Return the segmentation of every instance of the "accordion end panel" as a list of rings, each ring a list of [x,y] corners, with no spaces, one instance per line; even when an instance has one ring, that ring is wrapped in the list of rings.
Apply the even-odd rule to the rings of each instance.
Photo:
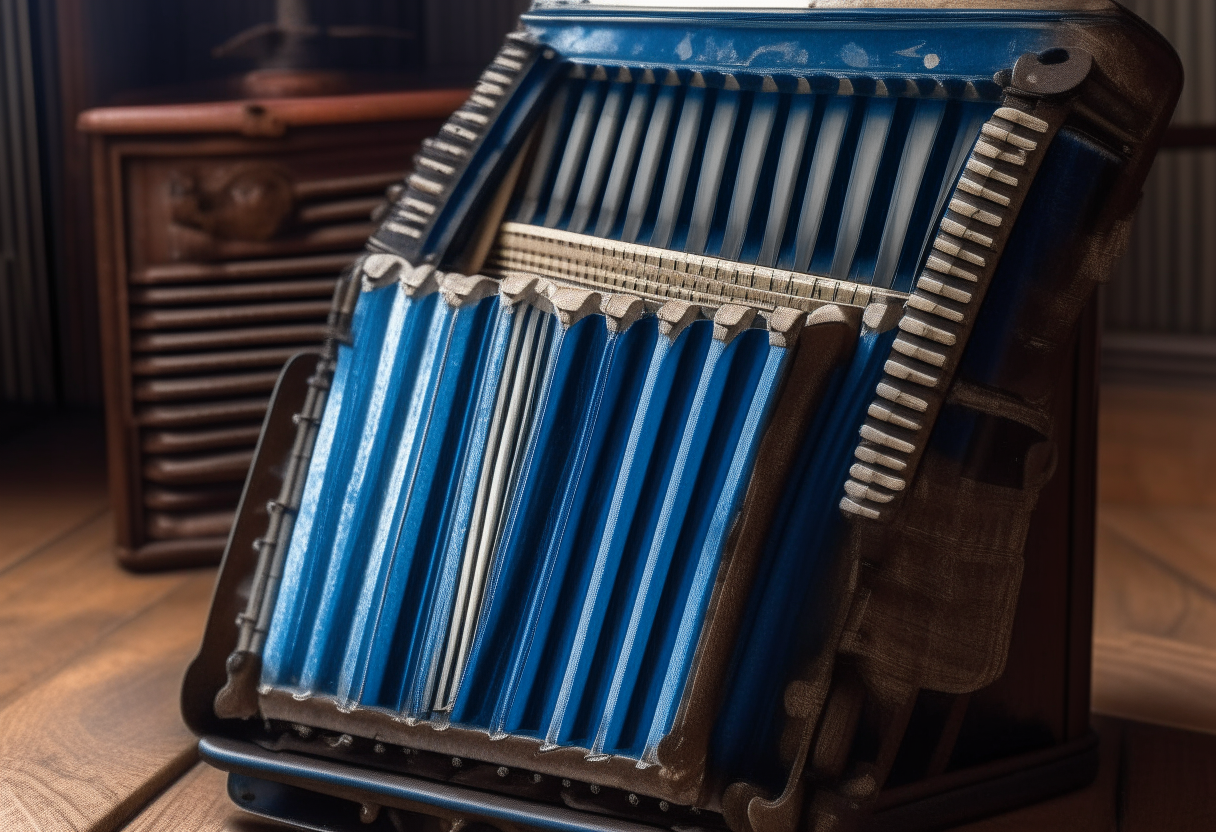
[[[933,827],[1082,784],[1093,766],[1084,656],[1068,650],[1086,636],[1092,511],[1092,329],[1083,310],[1110,267],[1180,83],[1169,47],[1116,7],[956,14],[938,9],[700,13],[540,4],[525,18],[463,106],[422,149],[400,199],[336,294],[325,350],[293,359],[280,380],[230,542],[204,644],[183,688],[183,709],[209,761],[232,772],[233,798],[253,811],[309,825],[485,822],[503,829],[716,828],[740,832]]]

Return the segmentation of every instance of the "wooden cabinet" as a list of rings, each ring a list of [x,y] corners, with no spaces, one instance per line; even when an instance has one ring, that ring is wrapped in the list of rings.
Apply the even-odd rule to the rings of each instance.
[[[374,226],[371,216],[388,187],[401,180],[417,147],[465,97],[464,91],[427,91],[316,98],[97,109],[83,113],[78,126],[91,136],[111,499],[120,561],[136,569],[215,562],[222,553],[272,388],[287,356],[322,344],[335,278],[359,253]]]

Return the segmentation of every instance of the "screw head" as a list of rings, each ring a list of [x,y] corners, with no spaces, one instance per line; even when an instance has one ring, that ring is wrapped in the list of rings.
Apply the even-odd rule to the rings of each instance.
[[[497,774],[500,778],[504,778],[508,776],[509,772],[508,768],[504,766],[497,767]]]
[[[599,785],[595,784],[590,785],[590,790],[592,794],[599,794],[601,790]]]
[[[451,757],[451,765],[455,768],[459,768],[463,765],[461,758],[457,757]]]
[[[628,795],[628,799],[630,804],[636,806],[639,802],[639,797],[635,794],[632,793]]]

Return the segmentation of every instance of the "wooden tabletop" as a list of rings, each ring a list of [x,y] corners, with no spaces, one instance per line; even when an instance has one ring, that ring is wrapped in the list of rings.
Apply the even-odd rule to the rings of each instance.
[[[249,99],[195,103],[106,107],[87,110],[79,115],[76,128],[86,133],[135,135],[183,133],[271,133],[279,129],[324,124],[345,124],[439,118],[445,118],[465,101],[469,93],[468,89],[440,89],[436,90],[415,90],[330,96]]]
[[[198,762],[194,740],[182,724],[177,707],[181,675],[197,648],[214,578],[213,569],[142,576],[123,572],[113,561],[100,425],[90,420],[52,418],[0,441],[0,832],[194,832],[268,832],[285,828],[243,815],[226,797],[224,775]],[[961,828],[969,832],[1028,830],[1089,832],[1216,829],[1216,736],[1099,716],[1103,764],[1098,782],[1081,792]],[[1216,699],[1216,688],[1204,692],[1208,700]]]

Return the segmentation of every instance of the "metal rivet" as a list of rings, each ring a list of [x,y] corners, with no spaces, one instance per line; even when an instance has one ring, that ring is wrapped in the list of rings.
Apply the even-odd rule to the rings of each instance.
[[[665,800],[659,802],[659,807],[661,811],[666,812],[670,810],[670,804]]]
[[[373,747],[373,751],[377,754],[381,754],[385,753],[386,749],[384,745],[380,743],[376,743]]]
[[[639,799],[637,795],[632,793],[627,796],[630,804],[635,806],[639,803]]]
[[[571,781],[568,779],[563,779],[562,782],[562,786],[568,788],[571,786]]]
[[[452,757],[451,764],[454,768],[458,768],[462,766],[462,760],[458,757]]]
[[[534,773],[532,776],[532,780],[534,783],[538,783],[542,782],[542,776],[538,773]]]
[[[501,766],[497,768],[497,776],[504,778],[509,775],[509,770],[506,766]]]
[[[599,785],[593,784],[590,786],[591,794],[599,794],[601,789]]]

